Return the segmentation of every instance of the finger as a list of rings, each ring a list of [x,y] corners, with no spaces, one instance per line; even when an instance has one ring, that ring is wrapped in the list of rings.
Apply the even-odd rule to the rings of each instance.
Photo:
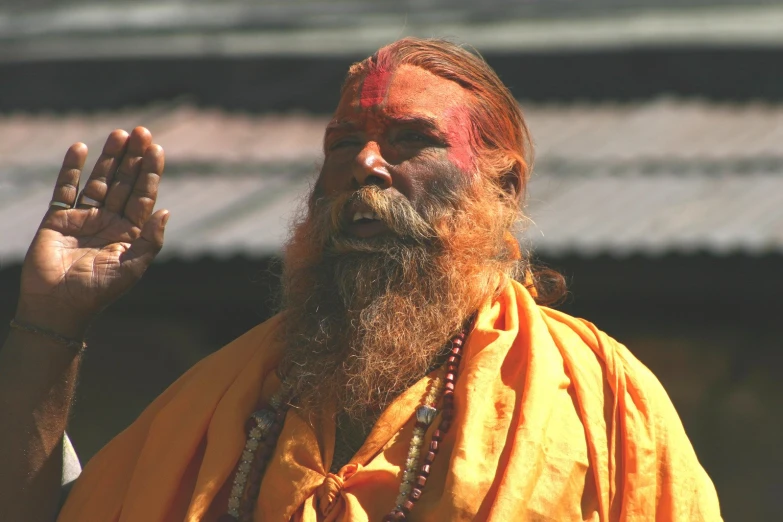
[[[52,201],[62,203],[73,206],[78,192],[79,180],[88,152],[87,146],[83,143],[75,143],[67,150],[53,190]],[[59,208],[54,206],[50,209],[56,210]]]
[[[145,127],[135,127],[130,136],[127,149],[118,168],[113,181],[109,185],[109,189],[104,201],[105,207],[109,211],[121,214],[131,193],[140,170],[144,152],[151,144],[151,134]]]
[[[123,213],[131,222],[140,227],[144,224],[152,213],[156,201],[159,183],[164,167],[164,153],[163,148],[156,144],[152,144],[147,148],[142,158],[140,171],[124,209]]]
[[[113,177],[128,146],[129,136],[127,132],[121,129],[117,129],[110,133],[105,143],[101,154],[92,170],[90,177],[84,187],[82,195],[92,199],[98,203],[102,204],[106,196],[108,189],[108,184],[112,182]],[[86,205],[76,204],[81,208],[87,208],[92,205]]]
[[[130,247],[122,256],[120,260],[124,269],[129,271],[136,277],[140,277],[151,263],[163,246],[165,227],[169,217],[169,212],[166,210],[158,210],[145,222],[140,235],[132,242]]]

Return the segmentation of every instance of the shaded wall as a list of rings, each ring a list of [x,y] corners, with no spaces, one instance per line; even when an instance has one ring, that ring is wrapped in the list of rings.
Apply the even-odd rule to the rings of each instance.
[[[332,113],[339,99],[339,90],[348,67],[365,56],[224,57],[99,60],[68,60],[52,62],[0,63],[0,111],[58,111],[114,109],[183,97],[195,104],[220,107],[231,110],[274,112],[302,110],[318,113]],[[668,46],[664,48],[631,48],[588,52],[488,53],[484,56],[517,98],[534,101],[627,101],[669,95],[727,101],[756,100],[783,101],[783,83],[779,73],[783,49],[758,46],[743,48],[709,48]]]

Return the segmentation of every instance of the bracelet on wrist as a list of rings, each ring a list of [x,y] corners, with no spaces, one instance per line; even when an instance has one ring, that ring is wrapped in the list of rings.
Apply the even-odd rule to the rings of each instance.
[[[47,329],[13,319],[9,322],[11,328],[23,331],[29,333],[42,336],[64,346],[76,354],[80,354],[86,347],[86,342],[83,340],[78,340],[69,338]]]

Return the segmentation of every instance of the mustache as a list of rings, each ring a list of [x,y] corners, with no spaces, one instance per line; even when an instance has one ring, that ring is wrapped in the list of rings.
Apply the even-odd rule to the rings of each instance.
[[[311,207],[312,216],[319,223],[324,246],[338,247],[348,247],[352,250],[366,250],[372,241],[362,240],[349,235],[347,228],[352,222],[352,209],[360,205],[370,210],[384,223],[395,238],[416,244],[424,244],[438,237],[434,227],[422,216],[408,199],[398,192],[371,185],[362,187],[355,191],[331,196],[322,196],[315,200]]]

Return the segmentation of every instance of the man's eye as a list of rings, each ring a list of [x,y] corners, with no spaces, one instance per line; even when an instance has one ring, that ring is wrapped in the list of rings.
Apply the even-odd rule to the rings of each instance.
[[[406,131],[401,133],[398,138],[400,141],[416,143],[427,143],[431,141],[428,136],[424,134],[417,132],[410,131]]]
[[[352,138],[344,138],[334,141],[328,149],[333,150],[357,146],[362,146],[358,139]]]

